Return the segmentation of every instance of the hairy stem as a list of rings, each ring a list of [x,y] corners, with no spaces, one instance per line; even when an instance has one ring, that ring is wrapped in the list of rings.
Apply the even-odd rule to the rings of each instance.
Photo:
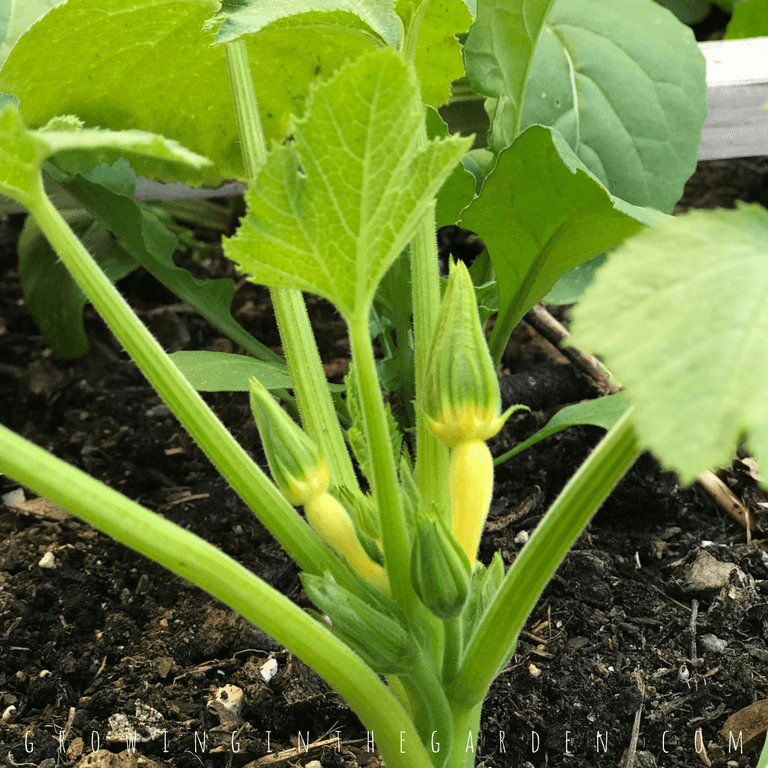
[[[414,331],[416,394],[416,479],[423,497],[435,502],[446,525],[450,525],[450,506],[448,472],[449,451],[447,447],[430,431],[425,410],[425,385],[431,341],[439,314],[441,298],[434,210],[433,206],[421,222],[411,246],[412,260],[413,321]]]
[[[328,567],[343,580],[345,571],[316,534],[277,490],[274,485],[245,452],[180,372],[101,270],[44,193],[41,184],[39,195],[27,206],[66,267],[85,294],[152,385],[213,463],[240,496],[269,529],[288,553],[304,569],[317,573]]]
[[[373,350],[369,333],[366,310],[349,319],[349,329],[353,363],[355,368],[366,439],[371,460],[372,474],[370,478],[373,494],[379,513],[386,569],[389,577],[392,596],[411,613],[417,606],[417,598],[410,584],[410,549],[390,436],[376,370]]]
[[[355,489],[359,488],[349,453],[339,424],[301,292],[294,288],[271,288],[271,296],[287,364],[304,429],[317,443],[328,466],[333,484]],[[239,39],[224,45],[237,124],[246,175],[249,183],[255,182],[260,166],[266,161],[267,151],[245,40]]]
[[[122,543],[150,558],[209,593],[274,638],[316,671],[338,691],[360,717],[366,728],[375,734],[376,741],[391,768],[434,768],[413,724],[400,703],[359,656],[338,639],[320,622],[314,620],[284,596],[211,544],[143,507],[0,425],[0,469]],[[401,742],[408,745],[406,754],[400,754]]]

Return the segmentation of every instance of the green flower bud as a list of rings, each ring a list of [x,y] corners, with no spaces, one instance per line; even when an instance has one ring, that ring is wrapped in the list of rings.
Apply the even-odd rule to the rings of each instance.
[[[317,446],[280,406],[264,386],[255,378],[250,378],[250,404],[257,424],[273,479],[279,490],[292,505],[302,505],[326,491],[329,481],[328,471],[321,459]]]
[[[487,440],[499,431],[505,419],[501,414],[501,401],[495,368],[487,346],[477,307],[473,284],[464,263],[452,265],[429,355],[430,365],[426,379],[425,410],[430,421],[430,427],[438,438],[451,447],[470,440]]]
[[[329,475],[325,462],[321,459],[316,444],[298,427],[257,379],[250,379],[251,407],[258,426],[273,479],[279,490],[292,505],[304,505],[307,521],[326,543],[346,558],[357,572],[383,592],[389,592],[388,579],[384,568],[372,560],[357,538],[352,520],[340,502],[328,493]]]
[[[444,620],[454,618],[462,609],[468,596],[471,571],[470,560],[460,544],[437,517],[431,518],[423,517],[418,524],[411,555],[411,582],[414,590],[426,607],[434,614]]]

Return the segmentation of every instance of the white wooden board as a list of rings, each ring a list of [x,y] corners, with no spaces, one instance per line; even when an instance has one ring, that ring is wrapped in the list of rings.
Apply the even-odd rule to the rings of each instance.
[[[709,110],[703,129],[702,143],[698,155],[699,160],[768,155],[768,112],[764,107],[768,101],[768,37],[750,39],[699,43],[707,61],[707,97]]]

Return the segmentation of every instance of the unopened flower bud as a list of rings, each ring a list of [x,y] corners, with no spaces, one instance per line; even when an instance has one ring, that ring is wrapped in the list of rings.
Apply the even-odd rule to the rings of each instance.
[[[372,560],[361,544],[349,515],[340,502],[328,493],[329,475],[325,462],[321,459],[316,444],[293,421],[257,379],[250,379],[251,405],[259,430],[274,483],[292,505],[304,505],[307,521],[325,542],[346,558],[351,566],[367,580],[384,593],[390,590],[385,568]]]
[[[279,490],[292,505],[301,505],[327,490],[329,480],[328,471],[321,459],[317,446],[280,406],[264,386],[255,378],[250,379],[250,405],[259,430],[272,477]]]
[[[496,434],[513,411],[526,406],[513,406],[503,415],[496,371],[485,338],[477,307],[473,284],[464,263],[452,266],[429,356],[430,364],[427,375],[425,409],[432,432],[452,449],[449,467],[449,478],[451,501],[451,532],[461,546],[474,567],[481,534],[490,504],[493,486],[493,461],[485,442]]]
[[[427,375],[425,406],[431,429],[440,440],[451,447],[470,440],[487,440],[499,431],[508,413],[501,416],[501,401],[495,368],[489,352],[479,315],[473,285],[466,267],[462,262],[452,266],[429,355],[430,365]]]
[[[460,544],[437,517],[425,518],[419,521],[413,546],[411,560],[411,582],[414,590],[426,607],[434,614],[444,620],[454,618],[462,609],[468,596],[471,571],[470,560]]]

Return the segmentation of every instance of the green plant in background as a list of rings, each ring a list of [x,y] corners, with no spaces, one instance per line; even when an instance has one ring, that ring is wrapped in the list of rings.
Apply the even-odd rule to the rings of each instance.
[[[629,363],[625,369],[635,411],[622,408],[588,417],[612,428],[559,496],[506,574],[498,552],[489,565],[476,562],[478,543],[493,491],[493,460],[486,443],[503,425],[495,368],[514,324],[570,269],[640,233],[637,242],[666,233],[669,212],[693,169],[705,109],[703,63],[688,29],[649,0],[479,0],[464,52],[470,80],[489,101],[492,158],[470,152],[471,140],[450,136],[432,109],[447,98],[449,82],[463,72],[454,35],[470,26],[470,12],[460,0],[252,3],[242,0],[111,0],[68,0],[19,37],[0,73],[0,89],[11,94],[0,113],[0,192],[24,204],[74,280],[202,449],[300,567],[308,595],[334,626],[310,616],[220,551],[0,427],[0,470],[205,589],[267,632],[326,678],[359,714],[391,767],[472,766],[483,699],[495,675],[511,657],[520,631],[550,577],[590,518],[640,452],[634,426],[646,443],[661,421],[645,398],[658,398],[659,382],[689,396],[698,357],[668,374],[665,345],[654,351],[653,363],[667,373],[645,391]],[[288,366],[244,372],[273,480],[253,463],[127,306],[106,275],[44,192],[41,168],[82,202],[134,258],[168,268],[168,246],[155,216],[131,200],[133,174],[209,185],[231,177],[248,180],[247,213],[224,251],[250,279],[270,286]],[[486,241],[498,284],[498,320],[488,348],[472,282],[464,266],[453,268],[441,298],[434,225],[460,220]],[[343,435],[299,292],[313,292],[333,302],[348,324],[353,367],[346,388],[351,428]],[[408,451],[383,401],[370,334],[378,322],[380,332],[396,335],[388,369],[414,401],[415,438]],[[294,389],[301,429],[273,400],[267,389]],[[406,315],[393,297],[393,273],[411,286]],[[763,452],[762,399],[752,423],[758,458]],[[153,67],[143,67],[137,42],[153,43]],[[603,341],[600,332],[579,320],[583,342]],[[723,458],[720,450],[698,456],[695,467]],[[371,489],[360,488],[348,444]],[[651,342],[628,345],[633,364]],[[111,51],[107,59],[89,45],[95,37]],[[691,317],[680,312],[679,330],[689,329]],[[764,222],[753,223],[752,249]],[[723,408],[747,407],[742,397]]]
[[[717,0],[717,2],[711,2],[711,0],[655,0],[661,5],[673,11],[678,18],[683,22],[687,24],[697,24],[705,20],[714,6],[717,6],[730,13],[733,12],[734,4],[733,0]]]

